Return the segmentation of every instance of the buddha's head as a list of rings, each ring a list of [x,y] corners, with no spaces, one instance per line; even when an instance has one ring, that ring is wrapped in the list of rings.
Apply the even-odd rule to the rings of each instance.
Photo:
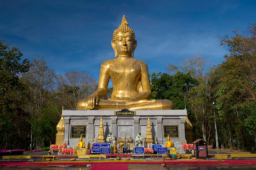
[[[167,140],[168,141],[170,141],[170,138],[168,133]]]
[[[134,55],[134,51],[137,45],[137,41],[135,39],[135,35],[134,31],[131,28],[130,29],[126,18],[125,15],[124,15],[120,26],[114,31],[113,35],[113,39],[111,42],[111,44],[115,52],[115,57],[117,57],[120,55],[130,55],[132,58]]]
[[[82,141],[82,134],[80,137],[80,141]]]

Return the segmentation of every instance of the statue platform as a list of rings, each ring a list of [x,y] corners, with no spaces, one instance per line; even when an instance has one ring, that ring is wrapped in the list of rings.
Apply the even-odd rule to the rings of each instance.
[[[174,142],[175,147],[181,147],[180,143],[182,141],[186,143],[185,134],[185,119],[187,115],[187,110],[138,110],[134,111],[136,115],[115,115],[115,111],[119,110],[63,110],[62,115],[64,118],[65,125],[65,129],[64,142],[71,146],[76,146],[79,141],[79,138],[82,133],[86,133],[83,140],[85,143],[92,142],[98,135],[98,133],[100,122],[101,115],[103,119],[104,134],[105,140],[110,131],[115,138],[124,138],[126,133],[126,138],[132,137],[134,140],[136,136],[140,131],[144,139],[146,134],[148,115],[150,118],[151,129],[154,142],[157,141],[158,144],[162,144],[164,145],[167,140],[167,135],[170,134],[170,140]]]

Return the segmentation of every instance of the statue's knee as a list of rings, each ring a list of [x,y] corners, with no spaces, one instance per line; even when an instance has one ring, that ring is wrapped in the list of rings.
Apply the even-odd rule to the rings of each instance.
[[[164,99],[163,102],[163,109],[166,110],[170,110],[174,109],[172,101],[168,100],[169,99]]]
[[[81,100],[77,103],[76,110],[88,110],[88,103],[87,99],[83,99]]]

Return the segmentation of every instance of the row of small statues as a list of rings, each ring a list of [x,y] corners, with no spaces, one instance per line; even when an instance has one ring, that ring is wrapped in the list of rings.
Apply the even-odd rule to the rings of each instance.
[[[144,142],[143,141],[143,135],[142,137],[141,132],[138,132],[140,133],[136,136],[135,141],[135,146],[143,146]],[[112,134],[112,132],[110,132],[107,136],[106,141],[111,144],[114,145],[116,144],[115,138]],[[84,148],[85,148],[85,143],[82,139],[82,135],[80,138],[80,141],[78,142],[77,149]],[[165,144],[165,147],[169,148],[173,147],[173,144],[171,140],[170,142],[170,138],[168,134],[167,140]],[[131,139],[129,138],[127,139],[119,139],[118,142],[119,144],[123,143],[121,144],[132,143],[133,141],[128,139]],[[95,142],[96,144],[96,141]]]

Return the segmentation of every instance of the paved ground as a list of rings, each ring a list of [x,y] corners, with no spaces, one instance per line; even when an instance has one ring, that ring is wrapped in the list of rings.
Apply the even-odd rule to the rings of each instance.
[[[0,165],[0,170],[52,170],[255,170],[256,168],[256,164],[234,165],[230,164],[216,165],[185,165],[187,164],[179,165],[167,165],[164,167],[159,164],[127,164],[120,164],[116,163],[112,164],[107,164],[101,163],[103,164],[94,164],[92,167],[88,168],[84,165],[85,166],[62,165],[49,165],[45,167],[24,166],[10,165],[8,167],[4,167]]]
[[[250,154],[250,152],[247,152],[239,150],[225,149],[209,149],[208,151],[210,155],[215,154]],[[44,151],[40,152],[33,152],[32,156],[33,155],[48,155],[48,151]],[[30,155],[29,151],[25,151],[27,152],[24,152],[24,155]],[[54,154],[57,155],[57,153]]]
[[[242,151],[238,150],[226,149],[209,149],[208,152],[210,155],[217,154],[252,154],[250,152]]]

